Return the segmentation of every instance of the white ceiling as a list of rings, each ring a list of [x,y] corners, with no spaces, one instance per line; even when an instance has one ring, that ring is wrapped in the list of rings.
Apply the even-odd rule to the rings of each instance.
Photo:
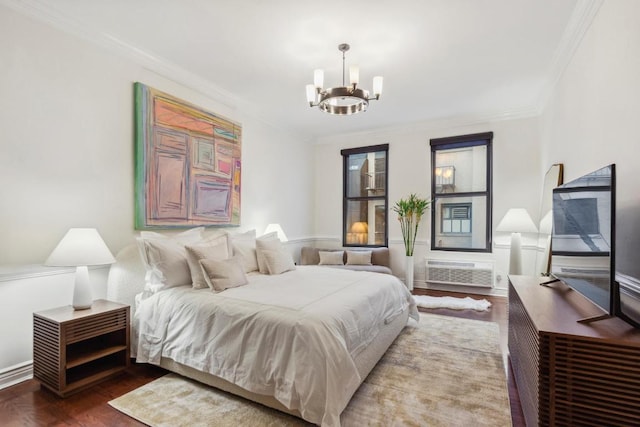
[[[309,138],[400,125],[411,122],[468,117],[491,118],[532,114],[538,111],[547,91],[557,77],[579,34],[582,19],[592,0],[274,0],[63,0],[2,0],[5,4],[104,45],[109,45],[174,80],[202,91],[237,110]],[[384,75],[384,90],[380,101],[372,101],[367,112],[353,116],[331,116],[307,105],[304,85],[312,82],[314,68],[325,68],[325,86],[341,85],[341,54],[336,48],[342,41],[351,44],[346,63],[360,65],[361,86],[370,90],[373,75]]]

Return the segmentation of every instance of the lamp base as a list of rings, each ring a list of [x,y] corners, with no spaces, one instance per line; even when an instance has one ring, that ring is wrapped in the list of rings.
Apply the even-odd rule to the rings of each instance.
[[[86,266],[77,266],[76,271],[72,306],[76,310],[82,310],[91,308],[93,300],[89,278],[88,267]]]
[[[509,275],[522,275],[522,262],[521,239],[521,233],[512,233],[511,236],[510,252],[509,261]]]

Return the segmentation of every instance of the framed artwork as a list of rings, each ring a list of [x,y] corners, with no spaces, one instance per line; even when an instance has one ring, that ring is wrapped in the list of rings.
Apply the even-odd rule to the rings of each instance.
[[[135,229],[164,228],[184,228],[196,226],[240,226],[241,174],[241,125],[138,82],[134,84],[135,96]]]

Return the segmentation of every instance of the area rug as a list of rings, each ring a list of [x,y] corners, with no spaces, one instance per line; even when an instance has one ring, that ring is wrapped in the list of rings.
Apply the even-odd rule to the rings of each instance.
[[[499,332],[497,323],[470,320],[422,313],[420,323],[410,322],[362,384],[343,413],[341,419],[342,426],[406,426],[511,426],[510,408],[502,357],[499,346]],[[297,426],[308,425],[304,421],[173,374],[169,374],[109,402],[116,409],[150,426]]]
[[[478,311],[486,311],[491,307],[491,303],[485,299],[474,299],[470,297],[466,297],[462,298],[446,296],[438,297],[423,295],[415,295],[414,298],[419,307],[430,308],[443,308],[459,310],[470,309]]]

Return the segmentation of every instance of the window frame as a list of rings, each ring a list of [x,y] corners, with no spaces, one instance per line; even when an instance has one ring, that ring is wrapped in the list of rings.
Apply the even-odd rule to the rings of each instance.
[[[492,155],[492,150],[493,132],[479,133],[440,138],[435,138],[430,140],[431,159],[431,183],[432,205],[436,207],[438,200],[446,200],[447,198],[470,197],[486,197],[486,225],[485,248],[446,247],[436,247],[436,209],[431,209],[431,250],[465,252],[481,252],[492,253],[492,208],[493,204],[492,177],[493,162]],[[472,147],[475,146],[486,146],[486,185],[484,191],[474,191],[446,193],[436,193],[436,155],[438,151],[460,148]]]
[[[389,209],[388,198],[389,188],[388,184],[389,178],[389,144],[381,144],[362,147],[343,149],[340,152],[343,158],[343,200],[342,231],[342,243],[343,247],[388,247],[388,231]],[[372,200],[383,200],[385,206],[384,213],[385,217],[384,234],[384,244],[365,244],[347,243],[347,225],[348,205],[350,201],[370,201]],[[374,153],[380,151],[385,151],[385,188],[384,195],[380,196],[368,196],[348,197],[348,159],[350,155],[368,153]]]

